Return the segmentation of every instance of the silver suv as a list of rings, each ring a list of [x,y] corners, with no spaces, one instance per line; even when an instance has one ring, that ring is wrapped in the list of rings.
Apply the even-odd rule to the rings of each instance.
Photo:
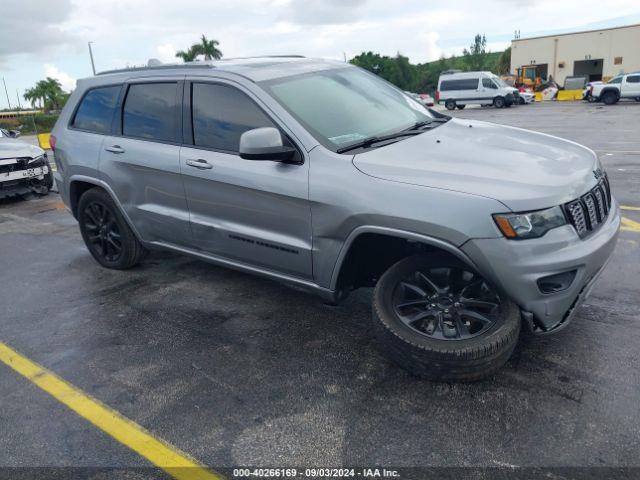
[[[504,365],[516,345],[522,324],[535,333],[555,332],[566,326],[614,250],[620,222],[618,207],[596,153],[580,145],[544,134],[477,121],[457,120],[427,109],[400,90],[372,74],[345,63],[290,57],[277,57],[164,66],[109,72],[80,81],[53,131],[57,182],[64,201],[79,223],[82,236],[95,261],[108,268],[123,269],[135,266],[148,249],[166,249],[306,288],[334,304],[359,287],[373,287],[373,327],[386,354],[415,375],[442,380],[477,380]]]

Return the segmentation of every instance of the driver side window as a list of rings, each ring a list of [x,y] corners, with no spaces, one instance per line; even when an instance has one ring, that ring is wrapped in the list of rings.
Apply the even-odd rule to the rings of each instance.
[[[497,87],[495,84],[491,79],[487,78],[483,78],[482,81],[482,83],[483,87],[491,89],[497,89]]]

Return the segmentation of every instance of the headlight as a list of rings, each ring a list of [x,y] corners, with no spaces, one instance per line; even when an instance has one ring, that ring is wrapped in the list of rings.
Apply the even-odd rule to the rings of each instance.
[[[494,220],[501,231],[507,238],[514,239],[520,239],[537,238],[542,236],[552,229],[566,224],[567,222],[562,209],[559,205],[548,209],[531,212],[523,213],[493,214]]]
[[[45,162],[44,161],[47,157],[46,153],[43,153],[45,154],[33,158],[28,161],[27,163],[30,165],[41,162]]]

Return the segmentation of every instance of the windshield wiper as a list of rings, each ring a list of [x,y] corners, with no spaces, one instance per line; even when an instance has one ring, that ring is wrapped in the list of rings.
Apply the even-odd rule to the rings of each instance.
[[[410,136],[417,135],[423,132],[414,130],[405,130],[395,133],[386,135],[370,137],[361,141],[341,148],[337,150],[337,153],[342,153],[359,148],[365,148],[377,143],[389,140],[397,139],[406,136]]]

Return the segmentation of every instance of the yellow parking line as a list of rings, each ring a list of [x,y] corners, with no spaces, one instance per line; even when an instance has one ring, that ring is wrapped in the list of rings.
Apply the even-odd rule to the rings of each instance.
[[[623,210],[636,211],[640,211],[640,207],[626,206],[623,205],[619,207]]]
[[[621,230],[626,231],[630,231],[640,233],[640,222],[637,222],[629,219],[625,217],[622,217],[621,222],[622,223]]]
[[[80,390],[46,369],[23,356],[2,342],[0,342],[0,361],[4,363],[81,416],[173,477],[179,480],[217,480],[223,477],[207,469],[197,461],[175,447],[155,437],[145,429]]]

